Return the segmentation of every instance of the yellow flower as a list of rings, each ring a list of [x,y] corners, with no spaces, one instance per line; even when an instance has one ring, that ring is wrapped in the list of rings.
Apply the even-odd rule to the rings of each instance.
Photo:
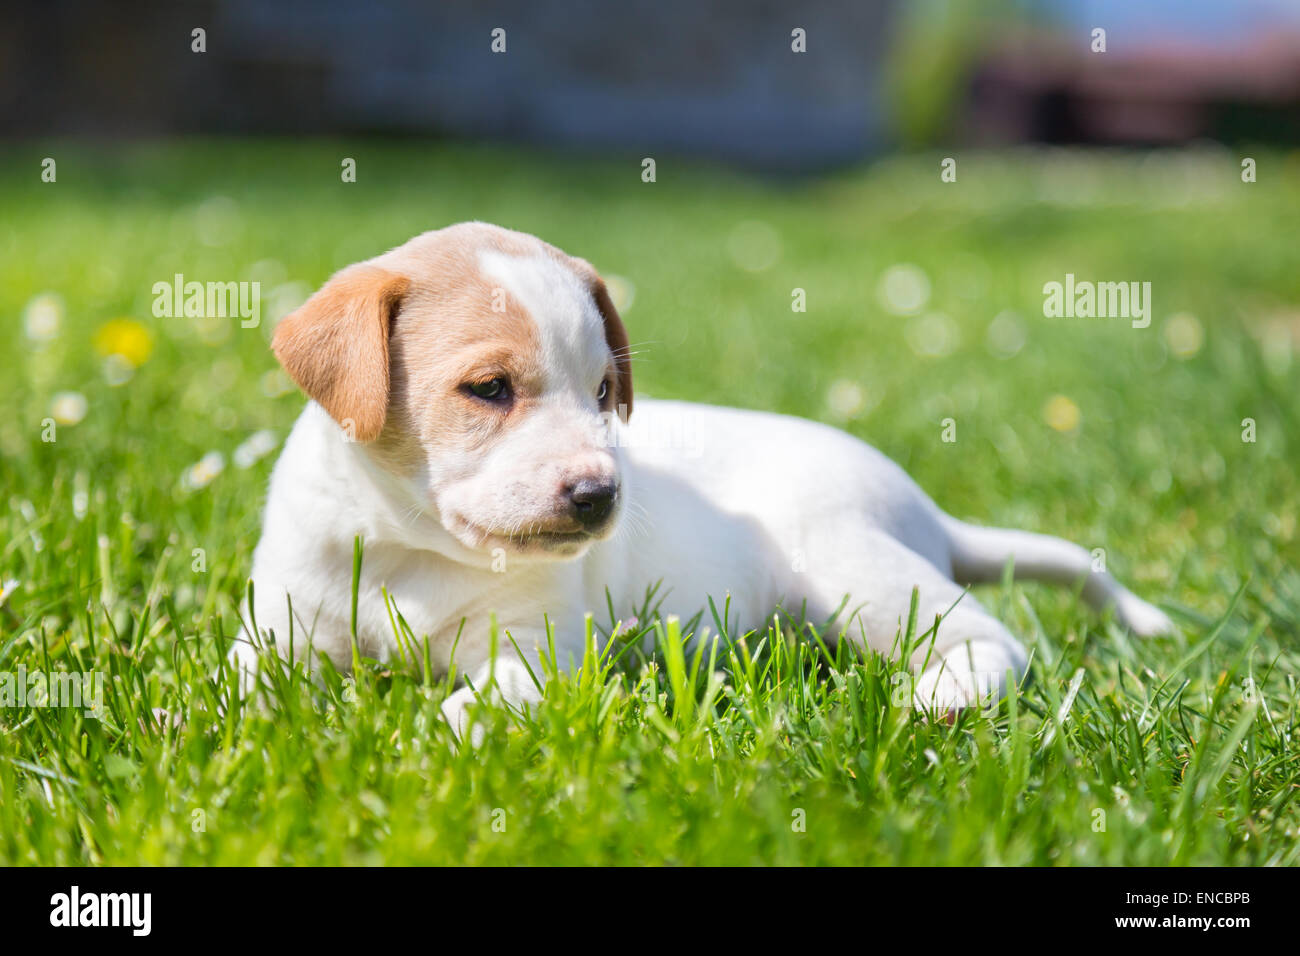
[[[1076,430],[1080,424],[1081,416],[1078,406],[1069,398],[1063,395],[1058,394],[1052,396],[1044,406],[1043,417],[1047,424],[1054,429],[1061,432],[1070,432]]]
[[[146,363],[152,352],[153,346],[153,336],[145,326],[134,319],[123,317],[108,321],[97,330],[94,337],[94,347],[103,356],[119,355],[135,369]]]

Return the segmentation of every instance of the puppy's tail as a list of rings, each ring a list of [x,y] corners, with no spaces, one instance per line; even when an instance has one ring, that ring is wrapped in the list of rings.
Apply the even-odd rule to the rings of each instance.
[[[1104,569],[1104,554],[1095,555],[1068,541],[1052,536],[1010,529],[982,527],[965,523],[945,514],[942,522],[947,533],[954,577],[961,584],[999,582],[1008,563],[1012,563],[1015,579],[1042,580],[1068,585],[1083,583],[1082,597],[1098,611],[1114,607],[1118,621],[1134,634],[1144,637],[1175,633],[1175,626],[1165,613],[1130,592]]]

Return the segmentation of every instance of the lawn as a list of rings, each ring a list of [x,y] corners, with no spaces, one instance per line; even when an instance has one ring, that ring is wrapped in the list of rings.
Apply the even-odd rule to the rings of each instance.
[[[0,864],[546,863],[797,864],[1295,864],[1300,858],[1299,756],[1300,278],[1293,241],[1300,214],[1300,155],[1258,154],[1259,182],[1240,182],[1240,156],[1224,151],[1153,154],[1029,152],[959,155],[957,183],[940,182],[940,155],[907,156],[809,181],[769,181],[658,156],[657,183],[641,182],[641,162],[426,143],[198,142],[96,149],[57,143],[12,147],[0,162],[0,300],[6,373],[1,380],[0,674],[94,672],[105,675],[102,712],[16,701],[0,708]],[[1032,648],[1031,680],[997,709],[935,724],[898,705],[891,663],[791,644],[782,633],[754,633],[683,655],[676,623],[653,624],[654,654],[615,644],[551,687],[527,722],[499,712],[481,750],[454,750],[437,713],[449,686],[408,667],[365,663],[354,679],[328,673],[320,686],[288,673],[263,704],[220,706],[230,684],[215,674],[238,624],[273,451],[303,405],[266,348],[273,323],[339,267],[464,218],[528,230],[612,273],[637,356],[637,393],[771,409],[837,423],[892,455],[948,510],[965,519],[1063,534],[1103,554],[1109,568],[1182,625],[1182,637],[1140,643],[1088,612],[1070,591],[1010,582],[978,593]],[[1151,282],[1153,320],[1043,317],[1043,286],[1065,278]],[[188,279],[261,282],[263,321],[154,317],[153,284]],[[342,157],[357,159],[357,182],[340,182]],[[57,159],[57,182],[40,181],[45,156]]]

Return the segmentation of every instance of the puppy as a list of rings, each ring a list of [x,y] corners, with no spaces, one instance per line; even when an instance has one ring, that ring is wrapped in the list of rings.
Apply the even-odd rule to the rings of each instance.
[[[253,568],[256,632],[234,652],[246,682],[257,671],[257,643],[300,655],[323,652],[344,671],[350,667],[354,538],[365,541],[355,630],[360,653],[385,661],[398,647],[383,590],[406,620],[437,671],[455,667],[473,683],[451,694],[443,711],[459,738],[468,731],[468,705],[494,680],[492,692],[515,706],[536,701],[549,620],[560,663],[581,659],[586,613],[602,616],[611,597],[616,614],[630,616],[657,583],[662,612],[690,618],[714,600],[734,636],[765,624],[777,608],[799,611],[837,635],[890,654],[917,588],[922,629],[943,620],[910,660],[917,706],[946,713],[998,694],[1027,667],[1025,648],[963,586],[997,580],[1010,562],[1017,577],[1083,585],[1083,597],[1140,636],[1172,631],[1171,620],[1092,565],[1084,549],[1055,537],[968,525],[942,512],[898,466],[865,443],[827,426],[776,414],[634,398],[628,336],[605,286],[591,265],[530,236],[477,222],[429,232],[367,262],[344,268],[275,329],[272,347],[283,367],[310,399],[275,465]],[[502,632],[497,661],[488,660],[492,616]]]

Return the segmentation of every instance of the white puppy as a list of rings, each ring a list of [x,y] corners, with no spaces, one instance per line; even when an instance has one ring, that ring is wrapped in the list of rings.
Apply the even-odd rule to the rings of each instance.
[[[658,582],[662,613],[691,618],[713,599],[720,610],[729,599],[731,635],[763,625],[778,607],[816,623],[835,620],[829,631],[890,654],[917,587],[922,631],[943,617],[932,639],[913,654],[916,702],[946,712],[999,692],[1027,666],[1024,648],[961,585],[997,580],[1011,561],[1018,576],[1083,585],[1083,597],[1098,607],[1113,606],[1120,622],[1141,636],[1171,631],[1169,618],[1091,566],[1088,552],[1056,537],[968,525],[945,514],[891,461],[864,443],[828,426],[773,414],[663,401],[633,400],[627,335],[604,284],[590,265],[527,235],[475,222],[426,233],[379,257],[342,270],[276,328],[272,349],[310,399],[275,466],[254,566],[256,641],[298,654],[325,653],[341,670],[351,667],[351,587],[355,536],[365,541],[356,627],[360,653],[385,660],[399,648],[381,588],[386,590],[439,671],[455,665],[474,684],[453,692],[443,709],[458,734],[465,733],[467,707],[488,681],[490,617],[502,631],[493,692],[516,705],[538,699],[538,692],[514,645],[540,679],[546,620],[552,625],[560,663],[581,659],[585,613],[607,616],[607,591],[617,615],[631,616]],[[252,641],[235,651],[247,679],[257,665]]]

